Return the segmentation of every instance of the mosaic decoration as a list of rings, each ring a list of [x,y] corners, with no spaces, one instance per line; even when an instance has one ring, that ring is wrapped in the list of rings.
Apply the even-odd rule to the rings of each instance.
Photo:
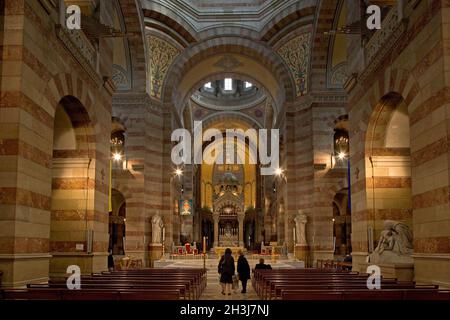
[[[165,41],[157,37],[153,36],[147,37],[150,53],[150,82],[151,96],[155,98],[160,99],[161,97],[161,93],[166,74],[171,64],[175,58],[180,52],[179,50]]]
[[[277,52],[283,59],[289,68],[295,81],[297,96],[298,97],[302,96],[306,94],[308,89],[308,69],[310,58],[310,53],[311,33],[304,33],[292,39],[277,50]]]
[[[191,199],[183,199],[179,200],[180,215],[184,216],[188,216],[192,214],[193,200]]]

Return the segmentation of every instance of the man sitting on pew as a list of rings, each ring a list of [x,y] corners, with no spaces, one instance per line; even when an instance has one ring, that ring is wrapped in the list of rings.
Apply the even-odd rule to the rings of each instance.
[[[256,264],[255,269],[255,270],[258,269],[272,269],[271,265],[269,264],[265,264],[264,262],[266,261],[262,258],[260,258],[259,263],[260,264]]]

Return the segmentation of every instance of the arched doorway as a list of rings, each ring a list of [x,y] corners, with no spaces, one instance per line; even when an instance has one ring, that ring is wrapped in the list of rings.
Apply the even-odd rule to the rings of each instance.
[[[94,160],[95,156],[93,151],[95,140],[88,113],[80,101],[72,96],[66,96],[60,100],[55,112],[53,144],[52,173],[51,219],[50,230],[50,251],[53,256],[50,262],[50,276],[65,273],[68,265],[76,263],[83,266],[82,260],[93,252],[93,222],[96,218],[93,203],[95,188]]]
[[[367,227],[374,231],[373,236],[368,242],[369,253],[375,248],[383,227],[383,221],[388,220],[401,221],[412,227],[412,209],[411,174],[410,125],[409,121],[408,108],[402,96],[394,91],[383,97],[375,108],[367,133],[366,145],[367,162],[371,178],[367,182],[367,191],[369,207],[373,213]]]
[[[124,196],[117,189],[112,189],[112,211],[109,216],[109,250],[112,250],[113,255],[125,255],[125,247],[126,225],[126,202]]]
[[[334,249],[334,253],[336,257],[341,257],[347,255],[351,253],[351,213],[349,204],[348,189],[342,189],[335,194],[333,201],[333,225]]]

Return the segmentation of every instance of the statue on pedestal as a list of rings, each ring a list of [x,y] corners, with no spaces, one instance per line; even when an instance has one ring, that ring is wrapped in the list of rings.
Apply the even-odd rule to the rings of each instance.
[[[158,243],[159,245],[162,241],[162,229],[164,226],[162,219],[159,214],[159,212],[157,212],[152,218],[152,243],[154,244]]]
[[[298,213],[294,219],[296,225],[295,230],[296,230],[295,235],[295,239],[296,245],[302,245],[306,246],[307,245],[306,234],[306,230],[307,216],[300,210],[298,210]]]
[[[413,237],[410,228],[405,224],[401,222],[390,220],[386,220],[384,223],[384,229],[382,232],[377,246],[373,253],[369,255],[369,262],[374,263],[412,263],[413,261],[411,255],[413,251]]]

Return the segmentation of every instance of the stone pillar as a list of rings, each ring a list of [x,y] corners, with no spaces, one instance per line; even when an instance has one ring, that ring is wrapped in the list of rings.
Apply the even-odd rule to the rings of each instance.
[[[161,259],[163,252],[163,245],[160,243],[152,243],[150,244],[149,245],[149,256],[148,258],[150,267],[154,267],[154,262]]]
[[[308,265],[308,259],[309,247],[307,241],[306,234],[306,230],[307,216],[300,210],[298,210],[298,213],[294,219],[295,223],[295,258],[305,262],[305,265]]]
[[[219,214],[215,213],[213,214],[214,226],[214,240],[213,247],[217,247],[219,243],[218,241],[219,237]]]
[[[244,247],[244,219],[245,215],[244,214],[240,214],[238,215],[239,229],[239,237],[238,235],[239,245],[240,247]]]
[[[127,210],[125,254],[143,260],[144,266],[149,266],[149,256],[148,251],[151,240],[151,217],[155,214],[155,210],[159,210],[167,226],[171,226],[170,207],[170,192],[165,189],[171,188],[169,183],[164,182],[169,179],[169,175],[162,175],[162,172],[169,172],[163,164],[168,153],[170,158],[170,149],[164,149],[163,135],[165,122],[168,122],[161,107],[154,102],[144,93],[129,94],[125,93],[118,93],[114,95],[113,106],[113,114],[126,128],[125,153],[127,167],[123,170],[113,170],[113,187],[125,194],[127,205]],[[169,227],[166,231],[167,240],[171,238],[171,231]],[[171,245],[171,240],[166,242]],[[134,190],[127,193],[126,190]]]

